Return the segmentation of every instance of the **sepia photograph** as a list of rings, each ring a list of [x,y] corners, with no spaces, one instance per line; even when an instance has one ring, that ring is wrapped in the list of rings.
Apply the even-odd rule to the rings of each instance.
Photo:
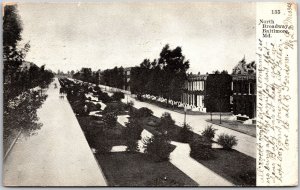
[[[125,187],[200,186],[257,186],[257,74],[256,3],[164,2],[134,2],[128,3],[116,2],[96,3],[3,3],[3,186],[121,186]]]

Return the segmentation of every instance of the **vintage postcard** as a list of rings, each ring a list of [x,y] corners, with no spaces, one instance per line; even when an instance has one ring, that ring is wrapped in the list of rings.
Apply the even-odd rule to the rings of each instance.
[[[269,3],[251,2],[245,3],[197,2],[124,2],[115,1],[87,3],[2,3],[3,34],[3,186],[137,186],[141,187],[226,186],[298,186],[298,127],[297,54],[297,4],[284,2]]]

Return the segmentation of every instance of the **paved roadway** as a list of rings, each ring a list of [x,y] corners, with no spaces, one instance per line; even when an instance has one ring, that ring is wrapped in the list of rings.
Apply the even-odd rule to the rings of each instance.
[[[11,151],[4,161],[3,170],[3,184],[6,186],[107,186],[106,181],[103,175],[102,171],[94,157],[87,142],[75,116],[67,100],[59,98],[59,88],[55,89],[53,82],[47,92],[48,97],[41,108],[37,111],[40,121],[43,125],[36,135],[27,138],[21,135]],[[54,83],[59,84],[56,78]]]
[[[216,140],[218,135],[224,133],[236,136],[238,140],[238,144],[234,149],[245,154],[254,158],[256,158],[256,138],[227,128],[216,125],[213,125],[214,128],[217,129],[216,134],[215,140]],[[127,103],[127,98],[128,96],[128,101],[133,101],[136,108],[146,107],[152,110],[155,116],[160,117],[165,112],[169,112],[175,121],[177,125],[182,126],[183,124],[184,118],[184,114],[165,109],[149,103],[139,101],[135,99],[128,95],[126,95],[126,96],[123,100],[123,102]],[[212,124],[205,121],[208,119],[210,119],[210,115],[187,115],[186,118],[187,123],[192,127],[194,132],[200,134],[204,130],[206,126]],[[219,117],[215,115],[214,118],[219,118]]]

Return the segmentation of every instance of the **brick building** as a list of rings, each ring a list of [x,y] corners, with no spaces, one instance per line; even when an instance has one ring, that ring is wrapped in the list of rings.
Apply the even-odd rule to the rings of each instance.
[[[232,77],[232,81],[233,103],[233,114],[243,116],[245,120],[249,118],[251,119],[256,117],[256,67],[255,62],[252,62],[248,64],[247,65],[244,58],[243,60],[239,62],[237,66],[233,69]]]

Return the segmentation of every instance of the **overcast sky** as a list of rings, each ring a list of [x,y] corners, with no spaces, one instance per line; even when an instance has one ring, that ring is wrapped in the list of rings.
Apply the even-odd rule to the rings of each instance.
[[[90,67],[94,70],[112,68],[117,65],[125,67],[139,65],[143,59],[148,58],[152,60],[159,57],[159,53],[165,44],[169,43],[171,48],[182,46],[183,53],[190,62],[189,72],[198,73],[204,73],[216,70],[227,70],[231,72],[233,67],[246,55],[247,62],[255,60],[256,41],[255,34],[255,25],[256,15],[255,4],[201,3],[134,3],[130,4],[118,3],[82,4],[19,4],[18,7],[24,29],[22,34],[24,43],[30,41],[31,48],[26,59],[40,65],[46,64],[46,67],[55,71],[59,69],[64,71],[73,70],[78,70],[82,67]]]

